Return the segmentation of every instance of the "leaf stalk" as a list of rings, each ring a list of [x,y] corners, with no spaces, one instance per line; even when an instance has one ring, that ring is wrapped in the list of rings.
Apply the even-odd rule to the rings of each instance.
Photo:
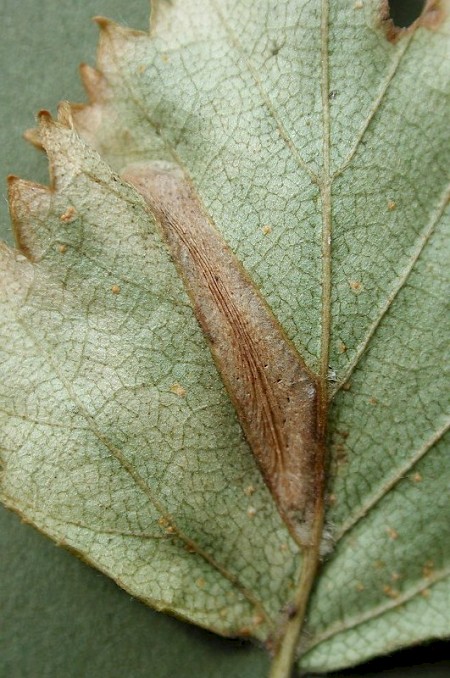
[[[309,547],[304,548],[304,553],[300,575],[293,603],[291,612],[284,628],[283,635],[277,647],[270,669],[269,678],[288,678],[292,676],[293,669],[297,656],[299,639],[306,619],[306,613],[311,591],[314,584],[316,575],[320,562],[320,544],[323,525],[323,502],[317,517],[313,532],[314,536],[314,543]]]

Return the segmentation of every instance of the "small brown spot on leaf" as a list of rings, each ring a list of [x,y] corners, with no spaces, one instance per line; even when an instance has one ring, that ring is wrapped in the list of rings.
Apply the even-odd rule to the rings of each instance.
[[[64,254],[67,250],[67,245],[62,243],[61,242],[58,246],[58,251],[62,254]]]
[[[138,68],[137,70],[139,74],[143,74],[146,70],[147,69],[147,65],[143,64],[141,64]]]
[[[73,206],[69,206],[65,211],[64,213],[60,215],[60,221],[64,223],[70,223],[76,219],[77,214],[76,210]]]
[[[184,397],[186,394],[186,389],[178,383],[175,383],[170,387],[170,391],[174,394],[180,397]]]
[[[387,207],[389,211],[393,211],[395,210],[397,206],[396,202],[392,200],[388,200]]]
[[[361,592],[365,590],[365,587],[363,583],[358,581],[355,585],[356,590],[359,592]]]
[[[206,584],[205,578],[201,577],[196,580],[196,585],[200,588],[204,588]]]
[[[259,626],[264,622],[264,618],[263,616],[259,614],[255,614],[255,615],[252,620],[253,626],[255,627]]]
[[[430,595],[430,590],[426,588],[421,591],[421,596],[425,598],[428,598]]]
[[[336,503],[337,498],[335,494],[332,494],[328,495],[328,503],[330,506],[334,506]]]
[[[333,459],[335,463],[338,467],[344,465],[347,461],[347,454],[346,445],[342,442],[333,445]]]
[[[250,519],[254,518],[257,512],[256,508],[252,506],[249,506],[247,510],[247,514]]]
[[[397,531],[394,528],[388,527],[387,530],[386,529],[389,539],[394,540],[398,539],[399,535]]]
[[[368,403],[372,405],[376,405],[378,404],[378,400],[374,397],[370,397],[372,398],[369,398],[368,402],[370,402]]]
[[[172,525],[168,525],[166,528],[167,535],[168,534],[174,534],[176,530],[175,529]]]
[[[381,560],[376,560],[373,565],[375,569],[376,569],[380,570],[385,568],[385,562]]]
[[[390,598],[394,599],[398,598],[400,592],[389,585],[384,585],[383,587],[383,591],[386,596]]]
[[[288,545],[285,543],[284,543],[280,545],[280,551],[285,552],[289,551],[288,550]]]
[[[249,497],[253,495],[254,494],[256,490],[254,486],[252,485],[248,485],[244,490],[245,495]]]
[[[249,637],[252,635],[252,631],[251,630],[248,626],[244,626],[239,629],[238,634],[239,635],[243,637]]]
[[[401,575],[397,572],[393,572],[391,575],[391,580],[393,581],[397,581],[401,579]]]
[[[364,5],[362,0],[356,0],[356,2],[354,4],[354,9],[355,9],[359,10],[363,8]]]
[[[423,479],[422,475],[418,472],[416,472],[410,476],[411,481],[415,483],[420,483]]]
[[[351,289],[355,294],[359,294],[362,290],[362,285],[360,281],[354,280],[349,281],[349,283]]]
[[[119,285],[115,284],[111,286],[111,289],[112,293],[116,295],[120,294],[121,289]]]
[[[168,54],[166,53],[162,53],[160,57],[161,59],[164,63],[168,63],[170,60],[170,58]]]
[[[427,579],[428,578],[432,576],[434,569],[434,562],[431,560],[427,560],[429,561],[426,561],[422,569],[422,576]]]
[[[347,347],[345,343],[339,341],[338,348],[339,353],[343,354],[344,353],[347,351]]]
[[[273,228],[269,225],[264,225],[262,228],[262,233],[265,235],[267,235],[271,233],[272,229]]]
[[[342,386],[342,389],[345,391],[350,391],[352,387],[352,385],[350,381],[346,381]]]

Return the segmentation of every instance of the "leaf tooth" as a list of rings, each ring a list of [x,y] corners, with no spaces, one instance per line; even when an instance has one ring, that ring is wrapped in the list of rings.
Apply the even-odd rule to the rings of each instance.
[[[97,16],[92,19],[99,26],[100,32],[97,51],[97,62],[95,68],[84,63],[80,65],[80,76],[88,99],[88,103],[73,103],[67,104],[70,108],[73,124],[80,135],[88,144],[99,152],[103,150],[99,141],[99,133],[105,112],[105,106],[115,95],[113,83],[122,79],[118,62],[120,62],[127,43],[143,39],[148,41],[149,36],[148,32],[126,28],[103,16]],[[36,145],[36,134],[30,131],[26,137]]]
[[[74,127],[72,108],[68,102],[62,102],[58,108],[58,117],[55,121],[47,111],[39,112],[38,117],[39,125],[38,129],[41,143],[47,155],[49,164],[50,188],[52,192],[64,193],[80,170],[82,165],[86,160],[86,149]]]
[[[41,118],[49,117],[51,120],[51,115],[47,110],[42,110],[37,113],[38,123],[37,127],[27,129],[23,134],[24,139],[37,148],[38,150],[45,151],[41,136],[40,124]]]
[[[93,16],[92,21],[98,25],[100,30],[103,31],[108,31],[113,24],[114,22],[106,17],[99,15],[98,15],[94,17]]]
[[[148,40],[148,33],[144,31],[123,26],[104,16],[96,16],[92,19],[99,27],[101,34],[108,35],[108,37],[130,38],[135,37],[144,37]]]
[[[47,156],[49,164],[50,188],[52,191],[56,191],[57,187],[57,180],[58,174],[55,161],[54,146],[51,139],[52,133],[55,128],[56,123],[51,114],[51,113],[45,110],[39,111],[37,116],[38,120],[38,133],[41,145]]]
[[[34,127],[35,128],[30,128],[26,130],[23,134],[24,139],[30,143],[34,146],[39,150],[44,151],[40,137],[38,128]]]
[[[107,80],[102,71],[85,63],[81,63],[79,68],[81,79],[90,103],[103,102],[107,97]]]
[[[8,196],[12,227],[17,247],[21,253],[31,261],[39,261],[45,249],[42,240],[39,224],[43,217],[49,210],[51,199],[51,192],[49,188],[39,184],[21,179],[11,175],[8,179]]]
[[[149,37],[149,33],[144,31],[137,30],[122,26],[104,17],[94,17],[94,22],[98,24],[100,31],[97,52],[96,69],[102,73],[104,78],[108,79],[110,75],[114,78],[122,78],[123,74],[121,73],[119,63],[123,54],[127,49],[127,43],[135,43],[137,39],[140,40],[148,41]]]

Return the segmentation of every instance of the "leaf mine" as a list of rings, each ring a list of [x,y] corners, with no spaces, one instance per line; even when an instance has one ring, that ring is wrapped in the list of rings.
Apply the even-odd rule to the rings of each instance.
[[[444,365],[448,327],[448,87],[448,0],[426,2],[423,15],[405,28],[390,25],[383,0],[257,2],[173,0],[152,8],[151,32],[136,32],[101,18],[97,65],[80,68],[89,103],[61,105],[57,123],[42,113],[40,131],[25,136],[49,155],[51,188],[10,178],[10,206],[19,254],[1,247],[0,438],[3,501],[57,542],[75,551],[145,603],[226,636],[251,636],[274,654],[271,678],[286,678],[296,660],[304,672],[339,670],[389,650],[449,634],[448,384]],[[326,469],[326,510],[321,506]],[[333,552],[318,547],[329,539]]]
[[[203,210],[191,186],[178,169],[156,163],[130,165],[121,175],[141,193],[158,222],[193,301],[197,318],[207,339],[216,364],[236,409],[240,421],[265,480],[275,499],[280,512],[297,543],[311,544],[311,529],[317,505],[321,500],[321,468],[318,462],[321,448],[317,434],[317,388],[315,380],[284,334],[272,313],[221,236]]]

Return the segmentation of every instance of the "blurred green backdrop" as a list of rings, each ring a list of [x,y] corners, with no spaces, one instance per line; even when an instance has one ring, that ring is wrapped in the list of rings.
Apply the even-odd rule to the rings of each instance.
[[[264,652],[245,643],[224,640],[171,618],[154,612],[132,598],[113,583],[56,546],[4,509],[0,509],[0,601],[1,609],[0,678],[198,678],[263,678],[269,665]],[[90,21],[91,16],[102,14],[133,27],[144,29],[148,26],[148,0],[0,0],[1,41],[0,46],[0,174],[1,181],[0,236],[11,241],[4,177],[11,173],[44,183],[48,181],[46,158],[22,140],[23,130],[34,125],[34,115],[41,107],[54,111],[60,99],[83,100],[84,94],[79,80],[77,66],[82,60],[94,64],[97,29]],[[335,678],[370,676],[441,678],[450,675],[450,662],[446,643],[435,643],[427,647],[403,652],[344,673],[335,674]],[[410,9],[422,0],[401,0]]]

